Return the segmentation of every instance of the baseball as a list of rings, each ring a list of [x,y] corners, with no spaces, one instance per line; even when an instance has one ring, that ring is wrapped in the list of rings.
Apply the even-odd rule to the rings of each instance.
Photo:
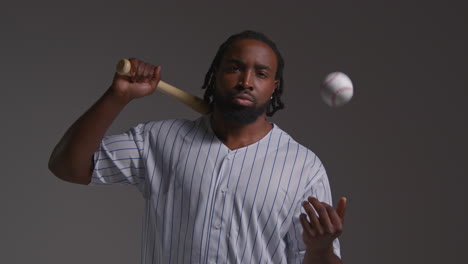
[[[334,72],[329,74],[328,74],[322,83],[320,90],[322,98],[326,104],[332,107],[338,107],[343,105],[350,101],[353,95],[353,85],[349,77],[345,74],[341,72]]]

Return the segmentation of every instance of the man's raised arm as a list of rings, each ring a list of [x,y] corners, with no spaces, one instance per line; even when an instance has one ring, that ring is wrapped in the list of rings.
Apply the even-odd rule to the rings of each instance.
[[[132,68],[130,76],[115,75],[111,86],[97,102],[77,120],[71,126],[57,144],[54,149],[50,157],[48,165],[49,169],[59,178],[66,181],[82,184],[89,184],[91,181],[92,171],[94,166],[93,159],[94,152],[98,149],[100,143],[110,125],[120,112],[131,100],[152,94],[155,90],[160,79],[160,66],[154,66],[135,59],[130,59]]]

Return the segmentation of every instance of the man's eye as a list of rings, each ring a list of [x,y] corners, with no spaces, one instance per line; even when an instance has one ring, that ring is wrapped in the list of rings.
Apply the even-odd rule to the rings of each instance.
[[[263,72],[258,72],[257,75],[262,78],[266,78],[267,76],[267,74]]]
[[[235,71],[239,70],[239,67],[235,66],[230,66],[226,69],[231,72],[235,72]]]

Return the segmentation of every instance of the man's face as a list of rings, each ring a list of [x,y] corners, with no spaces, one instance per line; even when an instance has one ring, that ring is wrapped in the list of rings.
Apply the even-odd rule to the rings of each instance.
[[[216,70],[215,76],[216,82],[214,96],[214,103],[215,108],[222,112],[226,118],[236,122],[246,124],[251,123],[257,120],[259,116],[264,116],[272,94],[279,82],[275,79],[278,65],[276,54],[267,44],[256,40],[244,39],[232,43],[222,58],[219,66]]]

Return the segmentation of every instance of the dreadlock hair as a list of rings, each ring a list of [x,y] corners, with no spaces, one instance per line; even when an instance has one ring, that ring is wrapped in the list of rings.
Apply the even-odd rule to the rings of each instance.
[[[204,96],[204,101],[212,108],[213,100],[213,96],[215,85],[215,75],[214,70],[219,67],[221,60],[228,49],[235,41],[245,39],[257,40],[266,44],[273,50],[276,55],[278,63],[277,71],[275,76],[275,80],[279,80],[279,86],[274,91],[267,107],[266,115],[270,117],[273,116],[276,111],[284,108],[284,104],[281,100],[281,96],[283,92],[283,83],[284,85],[283,77],[284,61],[275,43],[262,33],[249,30],[247,30],[240,33],[230,36],[220,47],[208,71],[205,76],[204,83],[201,89],[206,89]]]

